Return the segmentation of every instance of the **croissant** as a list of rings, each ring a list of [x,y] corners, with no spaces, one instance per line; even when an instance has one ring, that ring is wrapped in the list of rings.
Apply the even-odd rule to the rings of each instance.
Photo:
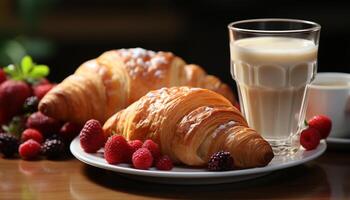
[[[116,112],[126,107],[144,95],[149,91],[164,87],[179,86],[190,86],[207,88],[223,95],[232,102],[234,102],[234,97],[230,88],[214,76],[207,75],[203,69],[197,65],[188,65],[180,58],[169,52],[156,52],[138,48],[132,49],[124,49],[108,51],[97,58],[84,63],[71,75],[53,89],[40,101],[39,110],[44,114],[60,120],[82,123],[92,118],[97,119],[103,122]]]
[[[272,159],[274,155],[271,146],[254,130],[248,127],[247,122],[238,110],[225,98],[221,95],[206,89],[183,87],[172,87],[159,89],[148,93],[125,109],[115,114],[106,121],[103,127],[104,133],[106,137],[116,133],[122,135],[128,140],[133,140],[137,139],[142,140],[151,139],[159,144],[163,154],[169,155],[173,161],[182,163],[192,166],[201,166],[207,163],[212,154],[221,150],[229,151],[233,157],[235,165],[240,168],[258,167],[267,165]]]

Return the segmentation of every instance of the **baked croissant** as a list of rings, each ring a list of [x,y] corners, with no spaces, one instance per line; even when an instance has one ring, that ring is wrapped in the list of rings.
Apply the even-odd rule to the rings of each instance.
[[[173,161],[182,163],[192,166],[198,166],[205,165],[212,154],[221,150],[229,151],[233,157],[235,165],[240,168],[258,167],[267,165],[272,159],[274,155],[271,146],[254,130],[248,127],[247,122],[238,110],[224,97],[216,93],[206,89],[183,87],[172,87],[159,89],[148,93],[125,109],[117,113],[107,120],[103,127],[105,136],[107,137],[113,134],[119,134],[124,136],[128,140],[133,140],[137,139],[142,140],[151,139],[160,145],[162,153],[170,156]]]
[[[96,59],[90,60],[82,64],[73,75],[69,76],[53,89],[40,101],[39,110],[44,114],[60,120],[76,122],[81,124],[90,119],[93,118],[103,122],[116,112],[126,107],[144,95],[149,91],[164,87],[181,86],[189,86],[206,88],[212,90],[221,94],[234,103],[234,97],[232,92],[229,87],[214,76],[207,75],[203,69],[197,65],[188,65],[180,58],[169,52],[156,52],[137,48],[133,49],[124,49],[108,51],[104,53]]]

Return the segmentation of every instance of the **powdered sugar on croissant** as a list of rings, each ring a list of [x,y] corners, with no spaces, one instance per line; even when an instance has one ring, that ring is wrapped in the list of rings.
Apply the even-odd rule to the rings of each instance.
[[[137,100],[151,90],[159,89],[163,87],[182,86],[190,86],[210,89],[223,95],[232,102],[234,102],[234,97],[232,92],[229,87],[214,76],[207,75],[203,69],[196,65],[188,65],[180,58],[169,52],[156,52],[139,48],[125,49],[113,50],[105,52],[97,58],[88,61],[84,63],[78,68],[74,74],[68,77],[59,84],[42,99],[39,105],[39,110],[45,114],[57,119],[79,123],[84,123],[88,120],[93,118],[103,122],[116,112],[126,107]]]

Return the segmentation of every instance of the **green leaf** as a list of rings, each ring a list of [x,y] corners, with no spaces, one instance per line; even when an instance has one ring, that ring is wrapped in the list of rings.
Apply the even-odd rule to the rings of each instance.
[[[21,69],[23,73],[23,74],[27,74],[32,70],[33,66],[33,62],[31,57],[27,55],[28,56],[24,56],[21,61]]]
[[[40,78],[44,77],[48,75],[50,71],[48,66],[46,65],[37,65],[29,72],[29,76],[32,78]]]

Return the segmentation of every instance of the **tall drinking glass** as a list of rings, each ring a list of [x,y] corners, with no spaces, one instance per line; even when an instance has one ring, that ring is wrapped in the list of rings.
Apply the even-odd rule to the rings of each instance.
[[[228,25],[230,41],[231,63],[231,73],[237,85],[242,112],[246,118],[250,126],[258,131],[271,145],[276,155],[292,154],[300,147],[298,134],[301,129],[305,115],[305,111],[306,91],[308,86],[314,78],[317,70],[317,57],[320,29],[320,25],[309,21],[289,19],[254,19],[234,22]]]

